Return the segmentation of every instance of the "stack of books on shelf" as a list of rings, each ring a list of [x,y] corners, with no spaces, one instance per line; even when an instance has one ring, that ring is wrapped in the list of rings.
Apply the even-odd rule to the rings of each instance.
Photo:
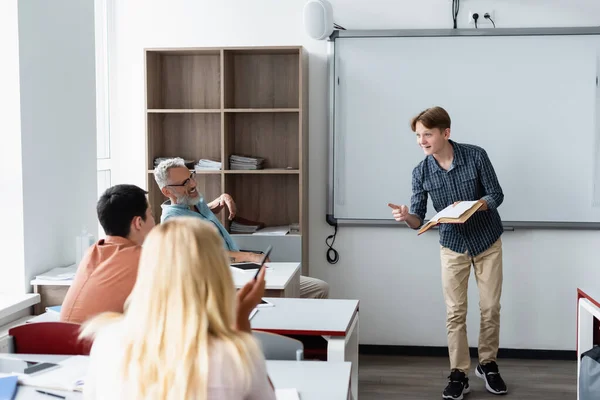
[[[242,234],[251,234],[265,227],[264,223],[252,221],[240,217],[236,217],[232,222],[230,228],[231,233]]]
[[[222,165],[222,163],[220,162],[207,159],[200,159],[196,165],[195,166],[195,171],[212,170],[220,170]]]
[[[289,233],[292,234],[300,234],[300,224],[298,223],[293,223],[289,225]]]
[[[263,165],[264,159],[262,158],[246,156],[236,155],[231,155],[229,159],[230,163],[230,170],[254,170],[263,169]]]
[[[154,159],[154,168],[156,168],[162,161],[174,158],[176,157],[158,157]],[[184,162],[187,168],[192,169],[194,169],[194,164],[197,162],[194,160],[184,159]]]

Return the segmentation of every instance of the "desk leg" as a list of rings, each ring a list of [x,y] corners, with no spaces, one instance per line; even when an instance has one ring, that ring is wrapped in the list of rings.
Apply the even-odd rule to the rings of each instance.
[[[44,310],[41,306],[41,302],[36,304],[33,307],[33,315],[39,315],[43,313],[44,311]],[[33,285],[33,289],[35,294],[39,294],[39,289],[38,285]],[[40,298],[41,298],[41,294],[40,293]]]
[[[581,361],[581,354],[591,349],[594,343],[594,317],[600,319],[600,310],[588,300],[584,298],[580,298],[578,301],[578,326],[577,333],[578,331],[577,344],[577,399],[579,400],[579,385]]]
[[[329,361],[349,361],[352,363],[351,370],[351,387],[352,399],[358,400],[358,381],[359,359],[358,351],[359,339],[359,315],[357,312],[351,324],[348,332],[348,336],[344,337],[336,337],[328,336],[324,337],[328,340],[327,359]]]
[[[300,270],[299,268],[293,276],[292,276],[281,297],[290,298],[300,298]]]

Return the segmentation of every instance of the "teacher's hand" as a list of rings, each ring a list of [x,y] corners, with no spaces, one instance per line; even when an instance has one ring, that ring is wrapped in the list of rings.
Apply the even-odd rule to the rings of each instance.
[[[405,205],[396,205],[392,203],[388,203],[388,207],[392,208],[392,214],[395,220],[399,222],[403,222],[407,220],[410,214],[409,215],[409,210],[407,206]]]

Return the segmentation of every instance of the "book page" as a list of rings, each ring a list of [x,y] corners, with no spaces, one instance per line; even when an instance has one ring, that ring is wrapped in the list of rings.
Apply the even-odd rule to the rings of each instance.
[[[455,206],[451,204],[447,207],[431,218],[431,221],[434,222],[438,221],[440,218],[458,218],[465,212],[475,205],[479,201],[462,201]]]
[[[299,394],[297,390],[293,388],[286,388],[284,389],[277,389],[275,390],[276,398],[278,400],[300,400]]]

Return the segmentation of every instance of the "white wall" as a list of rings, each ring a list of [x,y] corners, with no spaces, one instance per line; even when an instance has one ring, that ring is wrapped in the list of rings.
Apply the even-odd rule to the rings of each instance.
[[[208,46],[304,45],[310,53],[310,112],[309,186],[310,266],[312,275],[325,279],[331,284],[333,297],[361,299],[361,344],[417,345],[445,346],[445,308],[441,292],[437,236],[433,234],[417,238],[414,232],[398,228],[341,228],[335,245],[342,258],[337,265],[326,264],[324,239],[334,230],[325,222],[327,148],[326,43],[312,40],[305,35],[302,24],[303,0],[212,1],[184,0],[130,0],[116,4],[115,19],[116,47],[111,55],[114,65],[113,142],[114,183],[127,182],[145,186],[145,146],[143,47]],[[595,249],[600,241],[600,232],[521,230],[504,234],[505,268],[501,346],[510,348],[575,349],[575,290],[578,285],[599,284],[600,276]],[[367,1],[330,0],[333,5],[336,22],[348,29],[451,28],[451,2],[447,0],[377,0]],[[469,9],[494,8],[498,27],[569,26],[600,25],[600,2],[593,0],[513,0],[491,1],[462,0],[458,27],[465,27]],[[468,316],[470,344],[475,346],[478,333],[477,295],[473,279],[470,288],[471,310]],[[448,60],[438,60],[441,69]]]
[[[54,267],[72,264],[75,259],[75,237],[85,225],[90,232],[96,232],[97,226],[95,208],[96,198],[96,127],[94,1],[90,0],[20,0],[18,12],[20,64],[20,87],[25,264],[25,287],[29,288],[28,282],[32,276]]]
[[[20,120],[19,63],[18,27],[18,19],[17,0],[5,0],[0,3],[0,47],[2,51],[2,60],[0,67],[0,137],[2,144],[2,158],[3,166],[0,170],[0,185],[3,194],[0,198],[0,210],[2,210],[2,229],[0,229],[0,253],[2,257],[2,276],[0,280],[0,293],[6,293],[12,291],[15,287],[14,283],[19,282],[24,272],[23,217],[23,192],[22,177]]]

